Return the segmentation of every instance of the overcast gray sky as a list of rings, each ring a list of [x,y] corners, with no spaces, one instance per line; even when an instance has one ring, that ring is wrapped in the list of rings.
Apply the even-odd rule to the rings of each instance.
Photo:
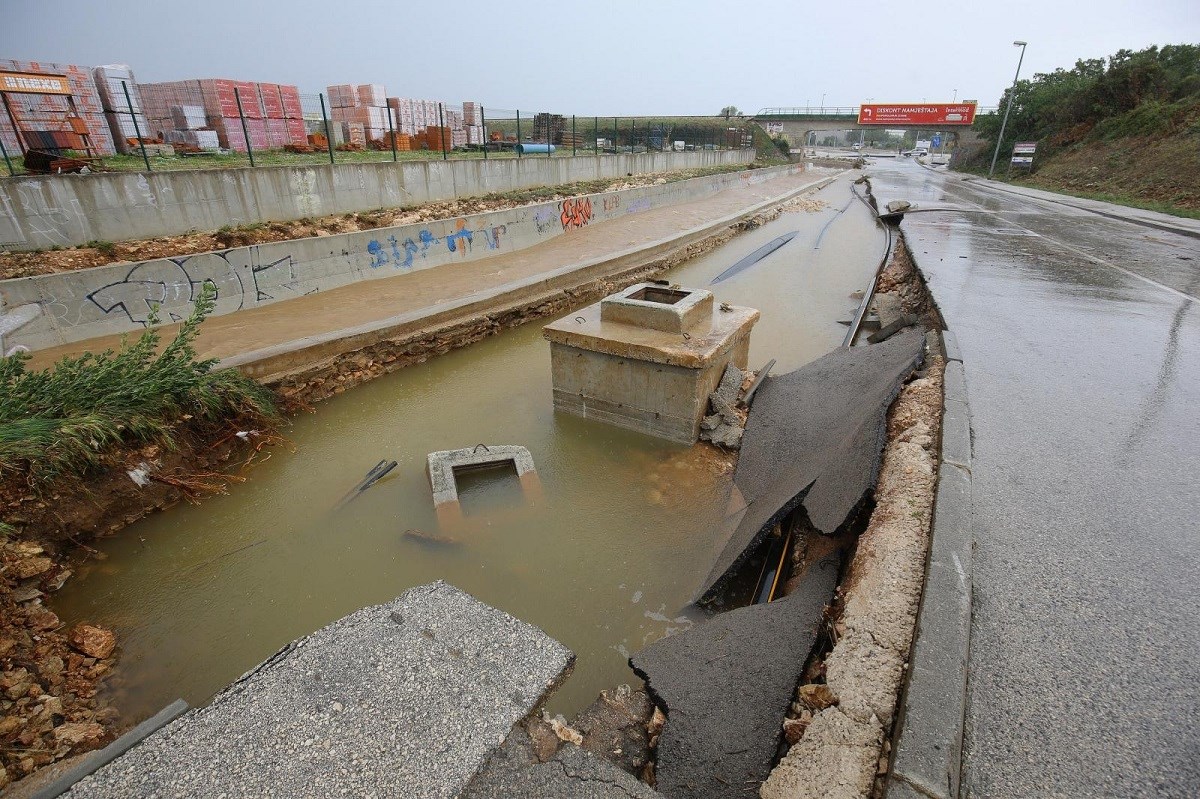
[[[289,83],[314,93],[333,83],[384,83],[390,95],[459,102],[474,99],[496,109],[547,110],[568,114],[710,114],[731,103],[748,112],[771,106],[851,105],[872,99],[877,102],[968,99],[993,106],[1013,77],[1018,55],[1013,39],[1029,41],[1022,76],[1073,65],[1076,59],[1167,43],[1200,43],[1200,0],[1018,0],[902,3],[765,0],[616,0],[533,2],[334,0],[53,0],[0,0],[0,57],[79,64],[129,63],[141,82],[210,77]]]

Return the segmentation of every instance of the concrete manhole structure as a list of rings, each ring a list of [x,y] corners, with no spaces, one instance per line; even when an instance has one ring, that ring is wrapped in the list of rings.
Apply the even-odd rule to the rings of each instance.
[[[470,448],[432,452],[427,455],[427,470],[436,511],[440,524],[461,520],[462,510],[460,505],[456,475],[465,471],[505,467],[511,465],[515,470],[524,494],[531,499],[540,493],[540,483],[531,454],[527,448],[517,445],[480,445]]]
[[[728,363],[746,368],[751,330],[759,317],[758,310],[715,303],[711,291],[641,282],[544,327],[543,336],[550,341],[554,410],[600,421],[688,445],[696,442],[709,395],[715,390]]]

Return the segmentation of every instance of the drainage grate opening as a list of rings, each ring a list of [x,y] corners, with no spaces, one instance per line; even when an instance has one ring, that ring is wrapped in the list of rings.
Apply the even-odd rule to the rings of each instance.
[[[628,299],[671,305],[676,304],[689,296],[690,292],[656,287],[646,287],[628,295]]]
[[[523,490],[514,460],[508,460],[483,464],[454,467],[453,473],[463,514],[474,515],[486,513],[523,502]]]

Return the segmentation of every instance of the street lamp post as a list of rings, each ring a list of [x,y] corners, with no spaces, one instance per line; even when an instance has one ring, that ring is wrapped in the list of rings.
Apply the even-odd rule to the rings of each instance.
[[[1006,108],[992,161],[989,170],[988,176],[990,180],[993,174],[1003,138],[1007,122],[1012,105],[1027,42],[1018,40],[1013,42],[1013,46],[1021,46],[1021,51],[1015,77]]]

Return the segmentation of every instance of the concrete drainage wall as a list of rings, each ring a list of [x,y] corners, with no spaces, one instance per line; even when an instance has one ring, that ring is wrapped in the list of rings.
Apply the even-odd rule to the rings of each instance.
[[[477,160],[439,160],[138,173],[109,173],[23,177],[0,180],[0,249],[19,251],[82,245],[92,240],[115,241],[171,235],[220,227],[408,206],[427,202],[642,173],[745,163],[754,160],[753,150],[628,154],[623,155]]]
[[[704,197],[735,185],[750,185],[803,170],[799,165],[721,174],[664,184],[591,195],[460,218],[349,233],[261,244],[205,253],[0,281],[0,353],[21,347],[32,351],[100,336],[144,329],[154,308],[165,323],[185,318],[205,282],[217,288],[216,314],[225,314],[295,298],[359,281],[377,279],[523,249],[581,227],[654,208]]]

